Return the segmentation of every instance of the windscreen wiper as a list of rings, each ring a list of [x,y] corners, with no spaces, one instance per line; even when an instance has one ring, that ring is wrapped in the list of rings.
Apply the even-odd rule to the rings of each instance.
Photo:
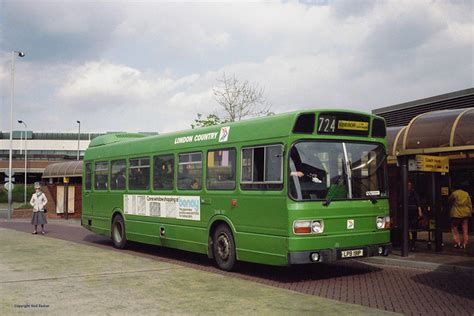
[[[371,204],[376,204],[378,201],[375,197],[374,195],[370,194],[367,195],[367,192],[371,192],[369,188],[363,183],[362,179],[352,177],[353,180],[359,180],[356,182],[360,183],[364,190],[366,190],[366,195],[370,200],[373,203]]]
[[[345,176],[345,174],[341,174],[343,175],[338,175],[337,180],[335,185],[331,185],[329,190],[327,194],[325,202],[323,202],[323,206],[329,206],[336,193],[336,191],[341,184],[344,180]]]

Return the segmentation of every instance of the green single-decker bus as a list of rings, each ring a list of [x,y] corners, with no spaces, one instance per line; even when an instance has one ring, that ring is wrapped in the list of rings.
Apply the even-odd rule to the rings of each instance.
[[[106,134],[93,139],[85,153],[83,172],[83,202],[82,225],[93,232],[110,237],[115,247],[123,248],[131,241],[201,253],[213,258],[220,269],[231,270],[238,261],[275,265],[284,265],[325,263],[352,258],[387,255],[391,252],[386,153],[386,126],[383,118],[362,112],[330,109],[311,109],[190,130],[152,136],[143,134],[119,133]]]

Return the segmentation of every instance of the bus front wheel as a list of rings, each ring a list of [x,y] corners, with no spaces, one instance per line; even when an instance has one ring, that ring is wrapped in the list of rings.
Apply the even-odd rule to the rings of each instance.
[[[220,224],[216,229],[213,236],[213,252],[216,263],[219,268],[226,271],[230,271],[234,268],[236,261],[235,242],[231,231],[227,225]]]
[[[124,249],[126,245],[127,240],[126,237],[124,221],[122,217],[123,216],[117,215],[113,218],[112,225],[112,233],[111,235],[114,247],[118,248],[119,249]]]

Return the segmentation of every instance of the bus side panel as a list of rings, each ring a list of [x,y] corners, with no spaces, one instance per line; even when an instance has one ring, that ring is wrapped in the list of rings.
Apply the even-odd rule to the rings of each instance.
[[[230,212],[229,217],[234,224],[237,232],[260,234],[265,235],[284,236],[288,236],[288,213],[286,201],[286,196],[283,196],[281,192],[269,191],[242,192],[237,199],[237,206]],[[260,246],[256,243],[251,243],[252,248]]]
[[[250,192],[246,191],[241,193],[237,199],[237,206],[229,214],[229,218],[235,226],[237,255],[239,260],[260,263],[265,263],[279,265],[287,265],[287,260],[288,244],[287,240],[288,236],[288,215],[286,199],[279,191],[263,191]]]
[[[127,237],[129,240],[172,248],[201,253],[207,253],[207,229],[202,227],[188,226],[184,226],[182,221],[173,220],[163,221],[163,219],[154,218],[151,222],[149,217],[137,216],[127,216],[126,224],[127,233]],[[165,235],[160,237],[160,229],[164,228]],[[176,223],[170,223],[174,221]]]
[[[243,261],[274,265],[288,265],[288,260],[287,252],[288,246],[288,237],[247,233],[239,232],[241,233],[236,233],[237,259]]]
[[[97,191],[90,192],[91,209],[93,214],[92,219],[92,227],[102,232],[102,235],[110,236],[110,233],[112,221],[112,212],[117,206],[116,201],[119,195],[114,193]]]
[[[82,191],[83,189],[82,196],[82,218],[85,219],[88,217],[90,217],[93,215],[91,205],[91,193],[90,191],[86,191],[84,190],[84,186],[82,186]]]

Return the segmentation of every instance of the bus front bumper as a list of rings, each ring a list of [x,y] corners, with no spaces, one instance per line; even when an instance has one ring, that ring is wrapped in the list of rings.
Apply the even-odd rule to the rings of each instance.
[[[387,256],[391,253],[392,249],[391,243],[387,243],[383,244],[379,244],[366,246],[347,248],[338,248],[314,250],[299,252],[290,252],[288,255],[288,261],[290,265],[295,264],[323,263],[327,263],[341,260],[377,256]]]

